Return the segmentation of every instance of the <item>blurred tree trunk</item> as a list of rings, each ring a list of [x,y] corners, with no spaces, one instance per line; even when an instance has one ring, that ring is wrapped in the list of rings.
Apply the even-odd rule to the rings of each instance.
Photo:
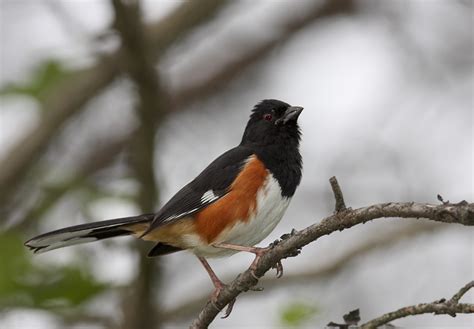
[[[122,66],[125,72],[129,74],[136,85],[138,94],[137,115],[139,119],[139,128],[136,132],[130,153],[130,157],[134,175],[139,186],[137,198],[137,203],[142,213],[154,212],[158,195],[158,188],[154,171],[154,140],[156,129],[163,117],[164,105],[162,90],[158,75],[155,71],[143,25],[140,16],[140,9],[138,1],[112,0],[116,18],[115,25],[121,36],[122,44]],[[159,305],[156,305],[156,294],[160,277],[160,272],[157,260],[151,260],[146,257],[148,246],[137,241],[134,248],[138,251],[139,257],[137,276],[124,297],[123,304],[124,317],[122,325],[123,329],[150,328],[160,322],[157,318],[159,311]]]

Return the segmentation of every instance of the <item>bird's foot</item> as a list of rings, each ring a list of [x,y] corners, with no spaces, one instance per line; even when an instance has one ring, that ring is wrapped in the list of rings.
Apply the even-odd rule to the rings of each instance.
[[[223,289],[225,289],[226,285],[222,281],[218,280],[214,281],[213,279],[213,283],[215,287],[215,288],[212,294],[211,295],[211,300],[214,302],[216,302],[218,297]]]
[[[255,247],[243,246],[225,243],[213,244],[214,248],[215,247],[234,250],[241,251],[249,252],[255,254],[256,256],[250,267],[251,272],[252,276],[259,280],[255,273],[259,261],[262,256],[274,247],[272,246],[263,248],[259,247]],[[279,261],[271,268],[275,268],[277,272],[276,276],[279,278],[283,275],[283,267],[281,261]]]
[[[253,277],[254,276],[257,280],[258,278],[255,274],[258,264],[262,256],[270,250],[273,248],[271,247],[260,248],[258,247],[253,247],[252,246],[253,250],[249,252],[253,252],[256,256],[254,260],[250,266],[250,269]],[[283,267],[280,259],[272,268],[276,269],[276,276],[277,278],[281,278],[283,274]]]
[[[225,289],[227,285],[222,282],[217,276],[212,269],[206,259],[202,257],[198,257],[198,258],[208,273],[211,280],[215,288],[211,296],[210,301],[214,308],[220,312],[223,309],[217,306],[217,301],[220,294]],[[234,299],[230,301],[227,305],[227,309],[225,310],[223,318],[227,318],[230,314],[233,308],[233,306],[236,300]]]

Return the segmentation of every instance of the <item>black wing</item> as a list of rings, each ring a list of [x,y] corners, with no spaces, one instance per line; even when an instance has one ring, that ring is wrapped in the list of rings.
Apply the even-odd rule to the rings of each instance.
[[[216,159],[206,168],[192,181],[175,194],[160,210],[155,216],[153,221],[147,231],[142,234],[145,235],[157,227],[190,215],[195,213],[216,201],[222,197],[227,193],[230,186],[237,176],[246,159],[254,153],[250,148],[239,146],[226,152]]]

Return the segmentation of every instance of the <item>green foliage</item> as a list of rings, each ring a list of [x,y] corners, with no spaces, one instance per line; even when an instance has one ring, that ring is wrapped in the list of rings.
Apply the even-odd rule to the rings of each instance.
[[[29,80],[25,82],[16,84],[9,84],[0,89],[0,95],[13,95],[11,94],[28,96],[42,102],[47,94],[60,83],[69,77],[69,72],[62,63],[56,60],[48,60],[39,64],[34,70]]]
[[[285,306],[281,314],[281,321],[284,326],[295,327],[299,327],[303,325],[306,321],[310,320],[313,316],[317,314],[318,310],[316,306],[305,302],[294,302]]]
[[[1,261],[0,278],[0,308],[13,307],[28,307],[55,310],[59,311],[67,307],[77,306],[89,300],[106,289],[108,285],[96,281],[85,266],[70,265],[66,266],[55,266],[41,267],[33,264],[28,250],[23,245],[19,237],[13,234],[2,233],[0,237],[0,257]]]

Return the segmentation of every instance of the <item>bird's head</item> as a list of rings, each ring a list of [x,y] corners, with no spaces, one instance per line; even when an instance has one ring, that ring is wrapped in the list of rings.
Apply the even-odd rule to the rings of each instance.
[[[297,106],[293,106],[281,101],[272,99],[268,99],[262,101],[255,106],[245,129],[241,144],[267,145],[284,143],[299,142],[300,138],[300,129],[296,121],[304,108]]]

